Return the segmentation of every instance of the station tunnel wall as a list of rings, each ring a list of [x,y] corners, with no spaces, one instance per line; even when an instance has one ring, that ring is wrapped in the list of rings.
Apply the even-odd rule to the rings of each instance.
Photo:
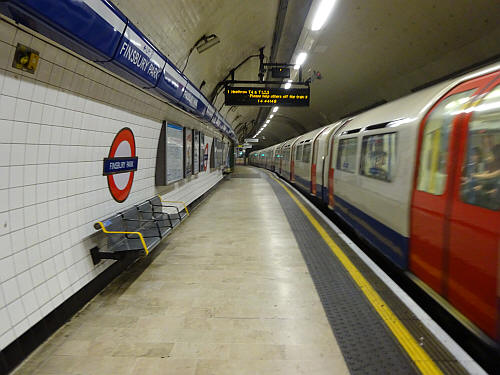
[[[2,350],[104,271],[115,261],[107,260],[94,267],[89,251],[92,247],[104,245],[103,236],[92,229],[95,222],[159,194],[171,200],[181,200],[189,204],[207,191],[223,178],[220,169],[210,169],[166,187],[155,187],[155,165],[159,135],[164,120],[202,131],[206,137],[222,138],[219,133],[194,118],[35,33],[4,20],[0,19],[0,279],[0,350]],[[111,197],[103,170],[103,158],[108,156],[110,146],[117,132],[127,126],[134,132],[139,160],[130,195],[124,203],[118,203]],[[18,42],[40,52],[39,65],[34,75],[11,67]]]

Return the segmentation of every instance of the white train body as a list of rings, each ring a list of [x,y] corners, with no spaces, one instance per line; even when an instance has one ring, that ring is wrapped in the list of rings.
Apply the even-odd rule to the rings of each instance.
[[[305,192],[314,196],[330,208],[362,237],[399,267],[407,270],[442,297],[496,342],[500,342],[500,207],[500,141],[500,63],[436,85],[362,113],[351,119],[345,119],[252,154],[250,163],[273,170]],[[264,160],[259,155],[271,155]]]

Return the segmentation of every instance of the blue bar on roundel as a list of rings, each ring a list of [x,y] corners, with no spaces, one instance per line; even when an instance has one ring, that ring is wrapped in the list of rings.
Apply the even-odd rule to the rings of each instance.
[[[104,158],[103,163],[103,175],[108,175],[122,173],[132,172],[137,170],[138,162],[138,157],[119,157],[115,158]]]

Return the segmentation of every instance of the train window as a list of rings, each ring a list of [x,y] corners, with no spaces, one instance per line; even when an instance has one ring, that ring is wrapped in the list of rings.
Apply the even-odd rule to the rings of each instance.
[[[485,97],[483,101],[476,107],[469,123],[467,145],[467,156],[464,161],[461,185],[461,197],[464,202],[493,210],[500,210],[500,87],[497,87]]]
[[[388,133],[384,134],[380,134],[363,137],[360,166],[360,174],[369,177],[389,182],[393,180],[396,167],[396,133]]]
[[[425,125],[421,149],[417,189],[434,195],[442,195],[445,189],[447,177],[448,145],[452,121],[472,94],[473,90],[470,90],[452,95],[443,100],[432,112],[428,118]]]
[[[356,169],[356,165],[357,143],[358,143],[357,138],[347,138],[345,139],[341,139],[339,142],[337,158],[337,169],[338,169],[352,173],[354,173]]]
[[[302,144],[298,146],[297,145],[295,156],[295,161],[301,161],[302,159],[303,146]]]
[[[303,157],[302,161],[306,163],[308,163],[310,162],[311,150],[311,143],[306,143],[308,144],[304,144],[303,149]]]

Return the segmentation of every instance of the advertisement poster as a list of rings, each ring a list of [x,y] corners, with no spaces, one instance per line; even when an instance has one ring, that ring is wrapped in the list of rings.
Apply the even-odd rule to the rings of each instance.
[[[200,160],[199,156],[200,154],[200,132],[195,130],[194,132],[193,145],[193,174],[197,174],[199,172]]]
[[[181,126],[170,124],[167,125],[166,150],[167,160],[166,164],[167,172],[167,183],[174,182],[183,179],[183,129]]]
[[[185,128],[184,135],[184,146],[185,144],[184,152],[185,150],[184,159],[184,177],[186,177],[190,176],[193,172],[192,168],[193,166],[193,130],[191,129]]]
[[[200,154],[199,152],[200,158],[199,162],[200,161],[199,171],[202,172],[205,170],[204,167],[204,161],[205,143],[205,138],[204,134],[200,132],[200,141],[199,146]]]
[[[204,139],[204,145],[203,150],[204,148],[203,155],[203,171],[208,171],[210,167],[210,157],[211,149],[213,138],[211,137],[205,136]]]

